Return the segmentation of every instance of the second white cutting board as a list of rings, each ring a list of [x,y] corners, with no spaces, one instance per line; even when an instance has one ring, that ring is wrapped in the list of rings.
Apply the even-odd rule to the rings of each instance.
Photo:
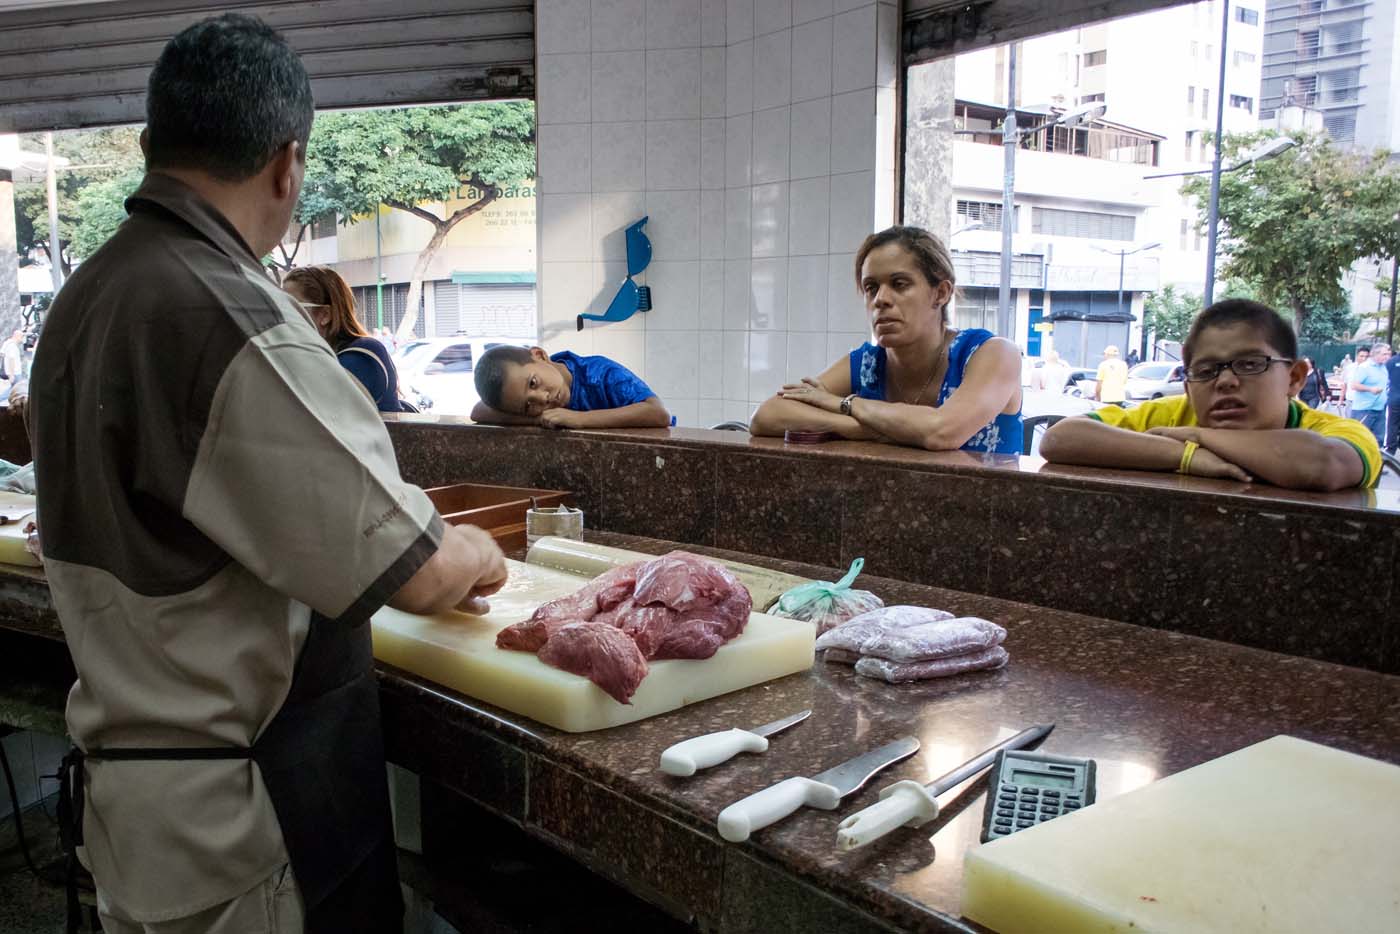
[[[481,618],[453,612],[426,618],[385,608],[372,619],[375,658],[470,696],[568,732],[584,732],[630,723],[696,702],[810,668],[813,663],[814,630],[812,624],[753,613],[744,632],[706,660],[655,660],[629,704],[620,704],[585,678],[545,665],[532,653],[498,649],[494,641],[499,630],[529,617],[539,605],[578,590],[587,579],[542,567],[509,560],[510,578],[505,588],[491,598],[492,612]]]

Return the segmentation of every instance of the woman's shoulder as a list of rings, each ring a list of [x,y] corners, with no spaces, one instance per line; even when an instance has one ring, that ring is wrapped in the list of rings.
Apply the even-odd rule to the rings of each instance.
[[[376,356],[383,358],[389,357],[389,353],[383,343],[374,337],[362,336],[353,338],[340,346],[338,352],[352,349],[371,352]]]

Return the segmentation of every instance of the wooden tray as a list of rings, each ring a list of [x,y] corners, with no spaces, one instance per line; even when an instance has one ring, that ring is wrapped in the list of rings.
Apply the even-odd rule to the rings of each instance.
[[[458,483],[424,490],[446,522],[453,524],[470,524],[488,530],[504,551],[523,549],[526,543],[526,513],[532,506],[547,507],[574,504],[572,493],[564,491],[509,487],[470,483]]]

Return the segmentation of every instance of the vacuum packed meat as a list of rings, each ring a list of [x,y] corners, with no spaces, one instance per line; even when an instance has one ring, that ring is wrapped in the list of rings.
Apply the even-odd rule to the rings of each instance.
[[[984,650],[924,661],[903,663],[871,656],[862,657],[855,664],[855,673],[868,677],[881,679],[891,683],[899,683],[938,678],[969,671],[998,669],[1006,665],[1010,655],[1000,645]]]

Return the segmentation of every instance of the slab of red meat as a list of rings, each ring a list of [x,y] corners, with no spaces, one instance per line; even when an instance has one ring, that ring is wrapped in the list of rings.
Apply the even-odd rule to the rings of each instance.
[[[530,618],[499,631],[496,641],[498,648],[537,652],[554,633],[565,624],[591,620],[599,612],[613,609],[630,596],[635,586],[636,572],[642,562],[611,569],[593,580],[578,591],[540,606]]]
[[[627,704],[647,672],[647,663],[636,643],[622,631],[605,623],[584,622],[566,624],[558,629],[538,652],[540,660],[554,667],[588,678],[620,703]]]

